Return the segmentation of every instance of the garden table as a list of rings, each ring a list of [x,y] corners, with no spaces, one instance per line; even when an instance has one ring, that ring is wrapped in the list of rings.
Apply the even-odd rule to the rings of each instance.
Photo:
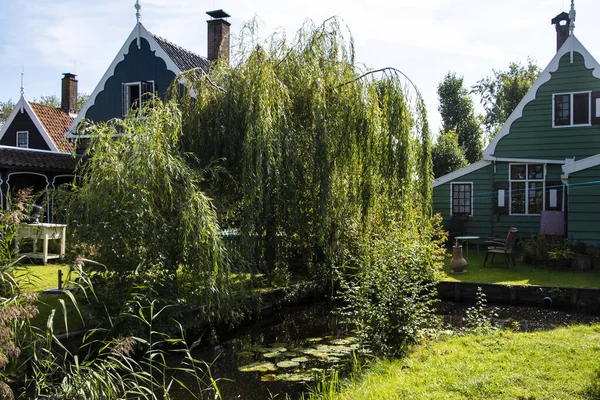
[[[66,225],[62,224],[38,223],[36,224],[20,224],[18,228],[17,235],[20,238],[29,238],[33,239],[33,247],[32,252],[25,255],[32,258],[40,258],[43,260],[43,264],[46,265],[48,259],[54,259],[63,257],[65,253],[66,241]],[[48,240],[60,240],[60,254],[48,254]],[[39,239],[43,239],[43,245],[41,254],[37,252],[37,242]]]

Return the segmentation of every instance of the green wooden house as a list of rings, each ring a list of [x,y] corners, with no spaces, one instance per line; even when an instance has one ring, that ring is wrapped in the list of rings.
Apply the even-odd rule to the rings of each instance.
[[[450,227],[452,219],[464,220],[465,233],[482,237],[505,236],[511,226],[518,227],[521,238],[541,233],[562,233],[570,239],[590,244],[600,244],[600,65],[569,30],[569,14],[563,13],[552,20],[557,30],[557,53],[485,150],[482,160],[434,180],[433,209],[443,216],[446,229]]]

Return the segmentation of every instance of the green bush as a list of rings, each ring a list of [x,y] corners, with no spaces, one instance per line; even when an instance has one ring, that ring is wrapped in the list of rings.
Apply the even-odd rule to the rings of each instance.
[[[436,324],[433,305],[437,302],[436,289],[437,271],[441,270],[444,251],[441,240],[434,240],[435,237],[442,237],[439,218],[435,218],[432,224],[428,224],[416,229],[416,225],[404,226],[399,222],[394,222],[385,230],[380,231],[364,243],[363,255],[355,269],[348,269],[346,274],[341,275],[341,297],[345,304],[342,308],[342,314],[357,327],[359,338],[363,345],[367,346],[377,353],[392,356],[402,355],[412,345],[418,342],[425,332]]]

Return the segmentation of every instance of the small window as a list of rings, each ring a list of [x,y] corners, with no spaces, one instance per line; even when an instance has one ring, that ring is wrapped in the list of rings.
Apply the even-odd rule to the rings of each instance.
[[[554,94],[554,107],[553,112],[554,116],[553,125],[555,127],[585,125],[590,125],[590,96],[591,92],[582,92],[578,93]]]
[[[28,148],[29,146],[29,132],[27,131],[21,131],[17,132],[17,147],[24,148]]]
[[[510,185],[510,214],[521,214],[525,215],[532,214],[539,214],[543,211],[544,201],[544,164],[511,164],[509,177]]]
[[[122,113],[124,117],[131,110],[137,110],[142,109],[145,104],[151,100],[155,92],[155,86],[153,81],[143,81],[142,82],[130,83],[124,83],[122,87],[123,92],[122,95]]]
[[[472,215],[472,183],[451,183],[451,204],[452,216]]]

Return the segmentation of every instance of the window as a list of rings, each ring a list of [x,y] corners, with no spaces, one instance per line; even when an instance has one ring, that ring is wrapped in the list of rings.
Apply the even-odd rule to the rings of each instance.
[[[554,105],[553,112],[553,126],[556,127],[566,126],[589,125],[590,123],[590,98],[591,92],[581,92],[577,93],[554,94],[553,98]]]
[[[141,81],[143,82],[129,83],[124,83],[122,86],[122,112],[124,117],[130,110],[137,110],[142,109],[145,104],[151,99],[155,92],[155,86],[153,81]]]
[[[543,211],[544,195],[544,164],[511,164],[509,173],[510,193],[510,214],[539,214]]]
[[[451,204],[452,216],[463,215],[472,215],[472,183],[451,183]]]
[[[27,131],[18,131],[17,134],[17,147],[24,148],[28,148],[29,146],[29,132]]]

